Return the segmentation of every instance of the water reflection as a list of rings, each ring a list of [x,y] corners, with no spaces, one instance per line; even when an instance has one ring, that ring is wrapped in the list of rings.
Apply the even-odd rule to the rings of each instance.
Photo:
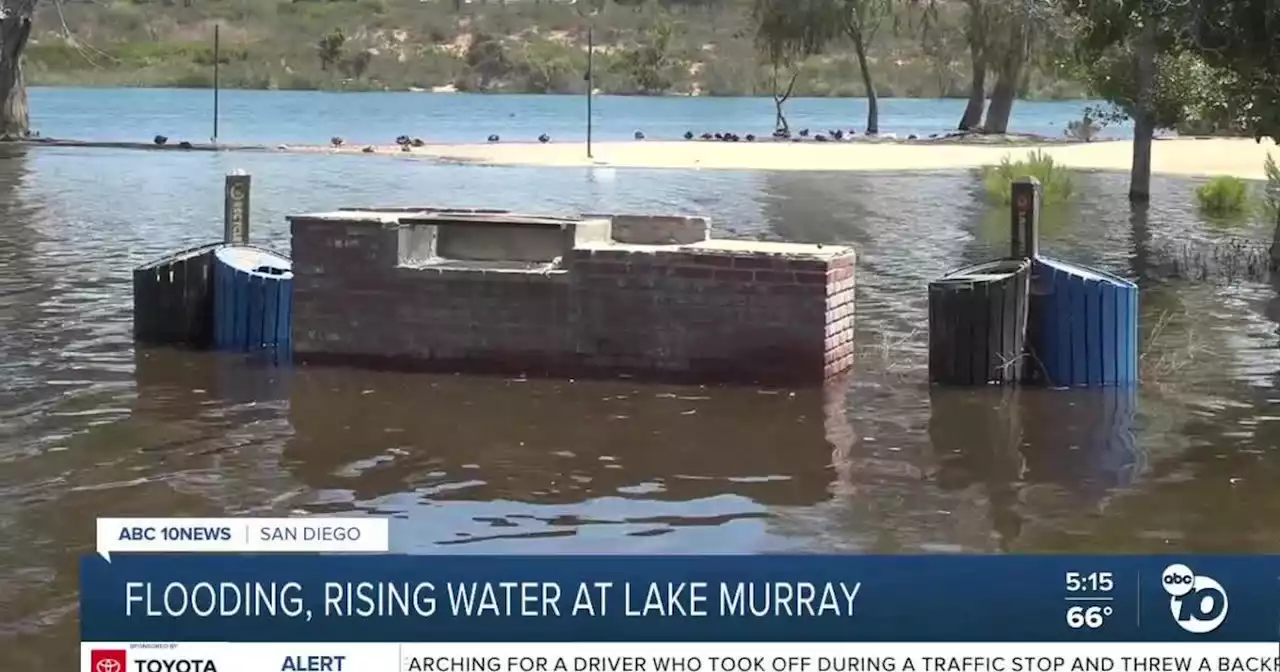
[[[1025,518],[1097,510],[1111,494],[1133,486],[1145,466],[1145,457],[1135,442],[1134,421],[1138,398],[1135,389],[1061,390],[1021,389],[992,386],[969,391],[932,387],[929,437],[938,458],[937,484],[943,489],[962,490],[976,487],[986,495],[990,506],[990,520],[1003,548],[1008,549],[1022,534]]]
[[[621,382],[583,382],[450,376],[416,376],[311,368],[297,372],[288,413],[294,430],[284,454],[287,469],[318,495],[320,506],[342,508],[358,502],[386,509],[438,511],[445,502],[469,502],[486,515],[465,523],[441,527],[414,540],[414,546],[556,534],[572,537],[581,526],[615,524],[631,526],[635,535],[666,535],[675,526],[715,526],[742,517],[759,517],[771,506],[807,506],[822,501],[832,477],[828,413],[841,410],[828,403],[834,393],[659,387]],[[591,510],[604,500],[627,500],[614,504],[605,519],[590,520]],[[664,502],[704,503],[673,509]],[[481,502],[504,502],[502,506],[486,511]]]

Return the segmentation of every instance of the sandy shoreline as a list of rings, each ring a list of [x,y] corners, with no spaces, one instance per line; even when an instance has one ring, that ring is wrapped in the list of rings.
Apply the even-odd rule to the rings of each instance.
[[[131,142],[100,142],[53,139],[18,141],[17,145],[175,151],[253,151],[304,154],[337,154],[422,159],[483,165],[545,167],[589,167],[780,171],[914,171],[968,169],[999,163],[1006,155],[1019,160],[1035,149],[1043,151],[1069,169],[1128,172],[1132,156],[1132,141],[1068,142],[1040,142],[987,136],[966,140],[864,141],[827,142],[619,141],[594,143],[594,158],[588,159],[584,142],[427,144],[405,151],[397,145],[362,145],[349,143],[339,148],[316,145],[237,145],[197,143],[184,146]],[[1264,163],[1269,152],[1280,162],[1280,150],[1272,140],[1175,138],[1156,140],[1153,150],[1153,173],[1186,176],[1228,175],[1255,180],[1265,179]]]
[[[1075,169],[1129,171],[1133,144],[1129,141],[997,145],[894,142],[796,143],[779,142],[737,143],[710,141],[627,141],[596,143],[593,148],[594,159],[586,158],[584,143],[515,143],[428,145],[405,152],[395,145],[374,147],[374,155],[392,155],[489,165],[555,167],[579,167],[602,166],[622,168],[780,170],[787,171],[833,170],[838,171],[905,171],[972,168],[998,163],[1006,154],[1018,159],[1039,148],[1067,167]],[[1259,143],[1246,139],[1178,139],[1157,140],[1153,150],[1153,171],[1160,174],[1192,176],[1231,175],[1247,179],[1265,179],[1263,165],[1269,151],[1280,161],[1280,151],[1271,139]],[[368,153],[360,146],[337,149],[322,147],[280,147],[284,151],[336,153]]]

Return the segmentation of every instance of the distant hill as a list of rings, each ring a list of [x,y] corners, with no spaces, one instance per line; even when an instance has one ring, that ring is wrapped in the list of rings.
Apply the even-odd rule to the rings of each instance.
[[[212,86],[214,25],[221,25],[221,84],[229,88],[274,89],[435,90],[566,93],[583,91],[588,38],[587,23],[574,3],[549,0],[464,1],[432,0],[99,0],[56,3],[44,1],[27,52],[27,73],[31,84],[166,87]],[[770,72],[757,57],[745,0],[632,1],[621,4],[607,1],[593,21],[596,88],[603,93],[694,95],[766,95],[771,91]],[[944,30],[932,31],[928,44],[911,28],[913,17],[902,13],[883,29],[871,49],[876,87],[882,96],[963,97],[969,85],[968,58],[957,11],[943,12]],[[799,96],[860,96],[864,94],[852,52],[841,45],[806,63],[795,90]],[[1083,88],[1043,65],[1031,69],[1024,84],[1024,98],[1069,98],[1083,96]]]

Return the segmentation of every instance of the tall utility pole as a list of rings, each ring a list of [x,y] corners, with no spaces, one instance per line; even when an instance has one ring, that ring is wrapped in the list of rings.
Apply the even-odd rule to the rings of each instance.
[[[592,104],[594,84],[593,73],[593,55],[594,51],[593,34],[593,23],[590,15],[588,18],[588,42],[586,84],[586,104],[587,126],[586,130],[587,158],[593,158],[592,149],[592,137],[593,125]]]
[[[220,84],[219,80],[220,58],[220,36],[219,25],[215,23],[214,30],[214,43],[213,88],[213,122],[212,143],[216,145],[218,141],[219,101],[219,92]]]

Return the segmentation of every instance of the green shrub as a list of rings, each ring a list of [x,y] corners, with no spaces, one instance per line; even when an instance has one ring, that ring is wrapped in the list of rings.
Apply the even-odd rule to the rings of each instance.
[[[1020,178],[1035,177],[1042,185],[1042,202],[1046,204],[1065,202],[1071,198],[1074,185],[1070,172],[1054,162],[1052,157],[1040,150],[1035,150],[1029,153],[1026,160],[1014,161],[1007,154],[999,165],[982,167],[982,176],[985,190],[989,199],[1000,204],[1010,204],[1012,197],[1012,183]]]
[[[1241,215],[1246,211],[1249,200],[1248,185],[1244,180],[1229,176],[1217,176],[1198,188],[1196,192],[1196,197],[1200,210],[1204,215],[1212,217],[1229,217]]]

